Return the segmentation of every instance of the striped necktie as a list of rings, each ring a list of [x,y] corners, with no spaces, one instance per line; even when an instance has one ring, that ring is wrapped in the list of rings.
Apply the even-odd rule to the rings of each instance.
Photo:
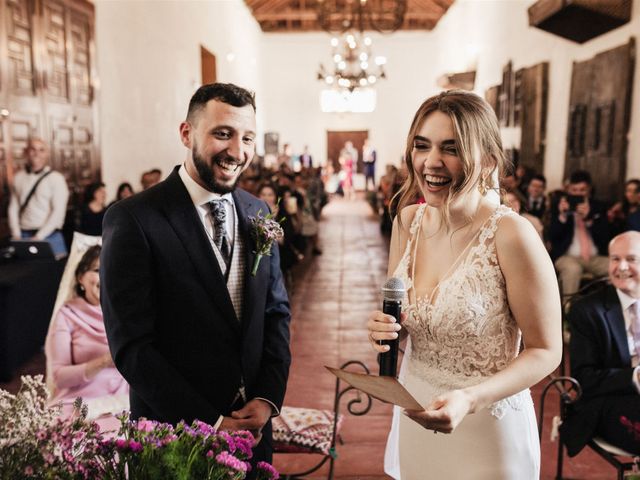
[[[227,231],[226,228],[226,217],[227,213],[225,203],[228,200],[221,198],[212,201],[208,203],[210,209],[214,231],[213,240],[220,252],[228,270],[230,263],[230,249]]]

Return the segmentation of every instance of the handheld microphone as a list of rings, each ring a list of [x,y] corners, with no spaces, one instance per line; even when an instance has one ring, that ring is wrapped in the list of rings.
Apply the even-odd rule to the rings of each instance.
[[[387,280],[382,288],[383,296],[383,312],[384,314],[393,316],[398,324],[400,323],[402,304],[402,300],[405,294],[405,287],[403,281],[395,276]],[[388,351],[379,354],[378,359],[380,376],[386,376],[397,377],[397,365],[399,346],[399,338],[392,340],[385,340],[379,341],[379,345],[387,345],[390,347]]]

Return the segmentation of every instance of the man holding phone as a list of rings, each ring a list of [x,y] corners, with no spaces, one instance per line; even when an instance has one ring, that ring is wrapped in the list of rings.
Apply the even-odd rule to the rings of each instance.
[[[591,198],[592,190],[592,181],[589,172],[579,170],[572,173],[566,190],[567,194],[560,197],[559,201],[553,207],[550,226],[551,256],[559,273],[563,295],[569,295],[575,293],[579,288],[581,276],[586,271],[597,277],[606,275],[608,267],[607,246],[609,239],[609,231],[606,210],[603,204]]]

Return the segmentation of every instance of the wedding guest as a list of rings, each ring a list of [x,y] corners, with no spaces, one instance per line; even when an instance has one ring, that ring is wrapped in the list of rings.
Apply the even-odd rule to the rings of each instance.
[[[11,234],[14,239],[21,239],[44,240],[50,243],[55,256],[66,256],[67,248],[61,230],[64,223],[69,192],[65,178],[61,173],[54,170],[48,165],[50,158],[50,149],[43,139],[31,137],[26,148],[27,164],[26,169],[16,173],[14,180],[14,186],[8,210],[8,217]]]
[[[525,199],[520,195],[518,191],[514,192],[507,192],[505,195],[505,204],[512,208],[518,214],[529,221],[539,235],[542,240],[543,236],[543,232],[544,228],[542,223],[539,218],[529,213],[522,211],[522,205]]]
[[[388,443],[391,451],[397,447],[401,480],[468,478],[538,480],[540,473],[540,451],[534,409],[529,389],[557,367],[561,357],[560,301],[554,269],[540,238],[530,224],[507,207],[498,205],[493,191],[506,166],[497,119],[491,106],[476,94],[461,90],[449,90],[426,100],[416,112],[408,135],[405,160],[409,175],[401,191],[398,211],[390,244],[388,275],[400,278],[408,288],[404,303],[407,313],[401,325],[392,317],[375,310],[368,319],[369,341],[378,353],[389,349],[378,342],[409,335],[412,348],[403,360],[404,385],[425,410],[404,412]],[[425,204],[411,205],[418,191],[424,196]]]
[[[128,385],[115,367],[109,350],[100,302],[100,284],[99,271],[101,246],[93,246],[88,249],[81,259],[75,271],[75,296],[61,307],[55,318],[46,338],[45,349],[47,360],[47,374],[53,386],[51,397],[51,403],[62,402],[64,407],[63,414],[69,415],[72,410],[71,405],[77,397],[88,399],[112,395],[128,393]]]
[[[608,210],[607,215],[613,232],[620,233],[629,230],[640,230],[640,179],[632,179],[625,182],[625,191],[623,199]]]
[[[581,451],[585,444],[594,437],[599,437],[617,447],[634,454],[640,454],[640,440],[638,436],[640,423],[640,233],[633,231],[616,236],[609,244],[609,262],[608,269],[610,284],[572,303],[568,318],[571,330],[570,345],[571,375],[579,381],[582,388],[582,396],[572,407],[562,426],[563,438],[571,457]]]
[[[119,185],[117,190],[116,201],[122,200],[123,199],[128,198],[133,195],[135,193],[130,183],[126,182],[124,182]]]
[[[542,220],[546,210],[546,198],[545,194],[546,184],[546,178],[540,174],[534,174],[531,178],[527,186],[527,198],[525,206],[527,212],[532,215]]]
[[[84,196],[84,201],[82,206],[77,230],[81,233],[93,236],[102,236],[102,223],[106,209],[106,191],[105,184],[101,182],[90,183],[85,189]]]

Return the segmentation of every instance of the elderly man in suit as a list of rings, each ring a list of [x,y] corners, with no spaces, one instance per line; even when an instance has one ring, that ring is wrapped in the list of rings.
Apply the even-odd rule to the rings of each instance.
[[[562,430],[569,454],[573,456],[593,437],[599,437],[616,446],[634,454],[640,454],[640,232],[626,232],[614,238],[609,244],[609,273],[610,285],[575,302],[569,314],[571,330],[570,352],[571,358],[571,374],[581,383],[583,394],[562,426]]]
[[[268,213],[268,206],[264,202],[236,187],[240,175],[250,164],[254,155],[256,132],[254,95],[234,85],[217,83],[202,86],[191,99],[186,119],[180,126],[181,141],[191,151],[185,163],[175,168],[166,180],[137,195],[114,204],[105,215],[101,269],[101,295],[108,340],[115,364],[129,384],[132,416],[173,423],[199,419],[225,430],[251,430],[259,441],[254,450],[254,462],[271,459],[270,417],[278,414],[283,401],[290,363],[289,336],[290,309],[280,270],[277,243],[272,244],[271,255],[262,259],[254,276],[251,272],[255,257],[250,218]]]

